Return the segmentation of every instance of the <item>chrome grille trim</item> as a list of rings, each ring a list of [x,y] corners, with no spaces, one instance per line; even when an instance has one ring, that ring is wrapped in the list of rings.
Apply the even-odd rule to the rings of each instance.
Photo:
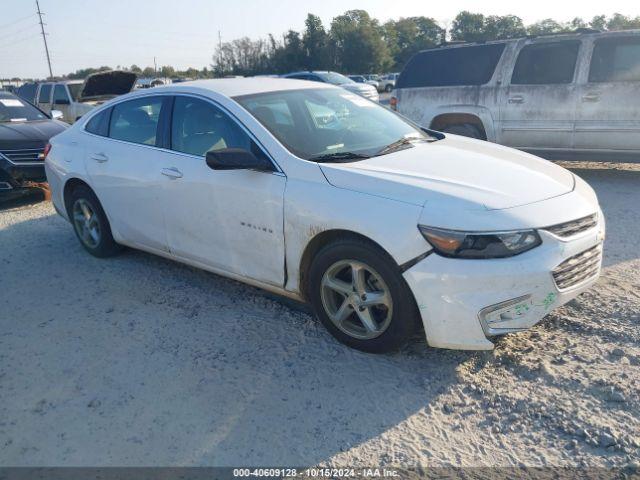
[[[543,229],[561,238],[567,238],[586,231],[597,226],[598,217],[596,212],[594,214],[574,220],[551,226],[544,228]]]
[[[11,163],[15,165],[37,165],[42,164],[44,160],[41,155],[44,153],[44,147],[40,148],[32,149],[6,150],[0,150],[0,155],[5,158]]]
[[[560,291],[573,288],[594,277],[599,273],[602,259],[602,243],[569,258],[557,266],[552,272],[555,284]]]

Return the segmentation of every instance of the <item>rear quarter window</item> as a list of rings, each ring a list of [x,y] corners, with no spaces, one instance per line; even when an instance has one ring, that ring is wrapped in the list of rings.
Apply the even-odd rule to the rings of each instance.
[[[610,82],[640,81],[640,37],[622,37],[597,40],[594,47],[589,74],[589,82],[595,83]]]
[[[111,109],[110,108],[100,112],[92,117],[87,123],[85,127],[86,131],[93,134],[103,136],[108,136],[109,121]]]
[[[429,50],[421,52],[412,57],[398,78],[396,88],[408,88],[450,86],[469,86],[486,84],[491,78],[498,62],[505,48],[505,43],[495,44],[470,46]]]

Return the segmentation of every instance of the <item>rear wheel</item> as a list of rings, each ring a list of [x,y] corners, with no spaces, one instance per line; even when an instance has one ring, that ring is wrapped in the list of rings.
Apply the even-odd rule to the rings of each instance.
[[[459,124],[449,125],[445,127],[440,131],[453,134],[472,138],[484,140],[483,136],[480,130],[476,125],[467,123],[463,124]]]
[[[309,294],[315,313],[332,335],[346,345],[367,352],[380,353],[395,350],[405,343],[416,330],[418,314],[414,299],[397,265],[387,254],[369,243],[358,239],[344,239],[328,245],[317,254],[312,263],[309,276]]]
[[[78,186],[72,192],[69,205],[69,214],[77,237],[84,248],[91,254],[97,257],[108,257],[116,254],[121,250],[121,246],[116,243],[113,238],[108,220],[95,194],[87,186]]]
[[[389,93],[393,90],[393,86],[391,84],[387,84],[385,87],[385,92]]]

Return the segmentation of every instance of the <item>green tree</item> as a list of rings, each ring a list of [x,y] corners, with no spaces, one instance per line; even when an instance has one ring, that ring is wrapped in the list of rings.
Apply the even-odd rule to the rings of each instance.
[[[459,41],[465,41],[469,42],[482,41],[486,40],[485,27],[485,19],[483,14],[476,13],[472,13],[468,11],[461,11],[456,17],[453,22],[450,33],[452,40]]]
[[[631,29],[640,28],[640,17],[631,18],[618,13],[614,13],[614,14],[607,22],[606,26],[608,31],[613,31]]]
[[[392,20],[385,23],[383,28],[385,40],[389,54],[394,58],[394,67],[399,70],[409,59],[413,55],[419,51],[437,46],[444,41],[444,30],[439,26],[435,20],[425,17],[410,17],[406,18],[402,18],[397,21]]]
[[[360,73],[379,72],[388,69],[393,63],[383,36],[383,29],[376,20],[372,19],[365,10],[351,10],[333,19],[330,32],[335,65],[338,70],[347,73]]]
[[[594,16],[590,23],[590,27],[594,29],[600,30],[602,31],[606,29],[606,16],[604,15],[597,15],[599,16]]]
[[[542,35],[556,33],[558,33],[569,30],[568,29],[556,21],[549,18],[550,19],[545,19],[535,23],[528,26],[527,29],[528,34],[533,35]]]
[[[484,40],[504,39],[521,37],[526,35],[526,29],[521,18],[513,15],[507,15],[503,16],[489,16],[485,18],[483,28],[485,37]]]
[[[321,19],[317,16],[312,14],[308,14],[305,24],[305,30],[302,37],[305,59],[305,67],[309,70],[325,70],[330,68],[329,37],[322,23]]]

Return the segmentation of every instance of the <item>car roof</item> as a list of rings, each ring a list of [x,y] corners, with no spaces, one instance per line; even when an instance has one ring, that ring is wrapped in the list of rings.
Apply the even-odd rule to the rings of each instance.
[[[229,78],[192,81],[152,88],[152,92],[156,92],[168,90],[175,91],[179,91],[183,90],[192,91],[196,89],[207,90],[231,97],[279,91],[309,88],[337,88],[331,85],[315,82],[302,80],[283,78],[259,77],[250,77],[246,78]]]

